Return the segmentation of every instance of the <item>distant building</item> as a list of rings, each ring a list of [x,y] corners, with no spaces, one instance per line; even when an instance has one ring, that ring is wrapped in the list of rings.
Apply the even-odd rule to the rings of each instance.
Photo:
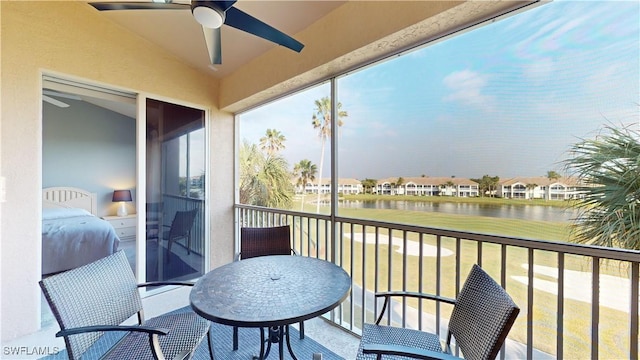
[[[496,195],[499,197],[515,199],[534,199],[557,200],[567,200],[581,197],[578,188],[579,184],[577,179],[569,177],[563,177],[556,179],[550,179],[546,177],[516,177],[504,180],[501,180],[498,184]]]
[[[391,177],[378,180],[376,185],[372,190],[372,194],[385,195],[436,196],[467,197],[476,197],[480,195],[478,183],[467,178],[439,177],[421,176],[423,177]],[[567,177],[552,180],[546,177],[515,177],[499,181],[497,188],[492,194],[498,197],[513,199],[529,199],[566,200],[579,198],[578,182],[575,178]],[[349,178],[339,178],[338,183],[338,194],[354,195],[364,193],[364,188],[360,180]],[[322,178],[319,186],[317,180],[307,183],[304,189],[306,194],[330,194],[331,190],[331,182],[329,178]],[[296,193],[301,194],[304,188],[292,180],[295,186]]]
[[[338,178],[338,193],[351,195],[363,193],[363,188],[362,184],[359,180],[355,179],[347,178]],[[308,182],[304,188],[305,194],[317,194],[319,189],[321,194],[327,194],[331,193],[331,178],[322,178],[320,182],[320,188],[318,185],[318,179]],[[303,189],[303,186],[297,186],[294,181],[296,193],[302,193]]]
[[[445,196],[468,197],[475,197],[479,195],[479,190],[478,183],[466,178],[438,177],[433,177],[426,176],[422,177],[397,177],[378,180],[374,192],[381,195],[402,195],[425,196]],[[402,180],[401,184],[397,184],[399,179]]]

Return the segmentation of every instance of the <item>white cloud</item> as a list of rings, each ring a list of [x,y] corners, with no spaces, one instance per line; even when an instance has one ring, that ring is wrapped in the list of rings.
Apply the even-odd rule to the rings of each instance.
[[[532,63],[523,65],[522,74],[524,78],[530,80],[536,84],[540,84],[551,78],[556,70],[556,62],[549,58],[543,58]]]
[[[486,86],[488,82],[488,76],[468,70],[454,72],[446,76],[443,80],[444,85],[451,90],[450,94],[444,97],[444,101],[453,101],[480,108],[486,110],[491,110],[493,101],[493,97],[482,94],[482,91]]]

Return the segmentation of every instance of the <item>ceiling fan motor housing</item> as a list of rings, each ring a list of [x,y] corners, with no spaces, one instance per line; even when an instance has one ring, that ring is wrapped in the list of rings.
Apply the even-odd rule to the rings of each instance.
[[[192,1],[191,3],[192,13],[194,17],[202,26],[213,29],[220,28],[224,24],[225,18],[225,11],[219,7],[220,6],[213,1]]]

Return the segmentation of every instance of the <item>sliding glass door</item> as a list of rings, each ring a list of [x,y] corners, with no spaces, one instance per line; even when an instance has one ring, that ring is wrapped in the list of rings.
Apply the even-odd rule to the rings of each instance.
[[[191,279],[201,276],[204,271],[205,239],[205,181],[206,177],[205,112],[201,110],[151,99],[146,100],[146,203],[145,207],[146,225],[146,281]]]

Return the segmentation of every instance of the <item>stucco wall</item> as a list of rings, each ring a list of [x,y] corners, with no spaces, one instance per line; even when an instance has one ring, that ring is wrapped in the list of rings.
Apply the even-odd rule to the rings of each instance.
[[[0,6],[1,24],[2,70],[1,93],[1,175],[6,177],[7,197],[2,206],[0,255],[1,287],[0,319],[2,342],[36,331],[39,327],[40,307],[40,290],[37,284],[40,278],[41,249],[40,236],[40,221],[42,174],[41,76],[43,71],[122,89],[199,105],[211,109],[210,135],[212,139],[211,174],[210,198],[215,198],[212,221],[213,261],[219,264],[232,260],[233,244],[230,240],[233,233],[233,193],[227,190],[233,188],[233,120],[231,115],[217,110],[218,81],[181,64],[179,60],[151,43],[130,33],[106,19],[84,2],[13,2],[1,1]]]

